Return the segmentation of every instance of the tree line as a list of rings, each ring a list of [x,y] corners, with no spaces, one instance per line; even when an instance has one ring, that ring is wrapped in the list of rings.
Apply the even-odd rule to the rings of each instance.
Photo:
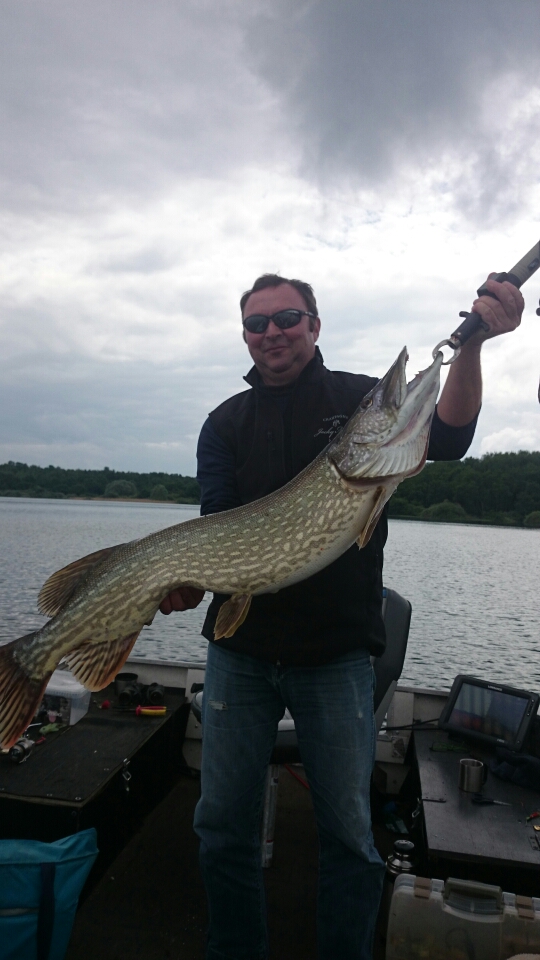
[[[197,504],[201,501],[199,487],[196,478],[160,472],[146,473],[113,470],[106,467],[101,470],[67,469],[53,466],[43,467],[10,461],[0,466],[0,496],[51,498],[134,498]]]
[[[429,463],[421,473],[403,482],[390,502],[390,516],[435,520],[481,522],[506,525],[540,526],[540,452],[521,451],[517,453],[496,453],[477,458],[467,458],[462,461],[437,462]]]
[[[498,453],[457,461],[429,463],[420,474],[403,482],[389,503],[390,517],[446,521],[477,522],[508,525],[540,526],[540,452],[522,452],[516,453]],[[57,498],[73,497],[92,498],[128,498],[157,500],[196,504],[200,502],[200,492],[196,479],[178,474],[115,471],[106,467],[101,470],[65,469],[53,466],[39,467],[10,461],[0,466],[0,496],[15,496]]]

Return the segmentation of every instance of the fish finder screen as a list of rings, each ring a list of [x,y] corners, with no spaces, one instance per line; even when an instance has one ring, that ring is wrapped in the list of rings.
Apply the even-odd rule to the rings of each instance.
[[[458,728],[472,734],[481,734],[511,743],[515,740],[529,702],[528,698],[507,693],[486,687],[474,685],[466,682],[462,685],[447,723],[454,729]]]

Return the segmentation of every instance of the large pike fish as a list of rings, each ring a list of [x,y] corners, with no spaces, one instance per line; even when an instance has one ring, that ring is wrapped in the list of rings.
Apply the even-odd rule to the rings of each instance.
[[[137,540],[98,551],[54,573],[41,588],[38,601],[40,611],[51,618],[41,629],[0,647],[0,744],[9,748],[30,723],[53,671],[62,660],[88,689],[96,691],[106,686],[124,664],[143,626],[151,622],[163,598],[177,586],[187,585],[232,596],[219,610],[214,638],[230,637],[247,616],[252,596],[280,590],[312,575],[336,559],[356,541],[361,549],[368,541],[387,500],[402,480],[419,472],[425,463],[431,420],[438,391],[442,355],[407,385],[405,371],[407,356],[405,347],[394,364],[364,399],[337,437],[293,480],[270,495],[236,509],[183,522]]]

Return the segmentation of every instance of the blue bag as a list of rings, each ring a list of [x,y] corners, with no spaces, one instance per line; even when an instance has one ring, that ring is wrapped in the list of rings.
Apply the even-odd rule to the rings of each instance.
[[[81,890],[98,853],[95,829],[90,828],[52,843],[28,840],[0,840],[0,960],[64,960]]]

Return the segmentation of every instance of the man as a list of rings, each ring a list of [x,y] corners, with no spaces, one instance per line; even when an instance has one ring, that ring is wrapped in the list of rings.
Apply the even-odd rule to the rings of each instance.
[[[353,547],[316,576],[277,593],[254,597],[248,616],[232,638],[213,643],[213,627],[223,596],[214,596],[202,633],[210,640],[205,680],[201,796],[195,815],[195,829],[199,837],[201,866],[209,903],[208,960],[263,960],[268,954],[259,835],[261,805],[266,771],[280,718],[287,706],[295,721],[300,750],[311,789],[320,840],[318,939],[320,960],[369,960],[385,868],[372,842],[369,791],[375,744],[370,654],[381,655],[385,641],[381,612],[383,551],[388,523],[383,515],[367,547]],[[227,400],[211,413],[198,440],[198,471],[202,514],[228,509],[254,500],[282,486],[308,464],[352,414],[375,378],[326,370],[317,345],[321,324],[312,287],[300,281],[264,274],[241,299],[244,338],[255,365],[246,378],[250,389]],[[472,305],[490,327],[470,340],[451,367],[433,421],[428,459],[460,459],[470,446],[481,401],[480,351],[483,340],[513,329],[519,324],[524,302],[517,288],[490,280],[487,287],[499,300],[484,295]],[[203,593],[183,587],[167,597],[160,607],[165,614],[197,605]]]

